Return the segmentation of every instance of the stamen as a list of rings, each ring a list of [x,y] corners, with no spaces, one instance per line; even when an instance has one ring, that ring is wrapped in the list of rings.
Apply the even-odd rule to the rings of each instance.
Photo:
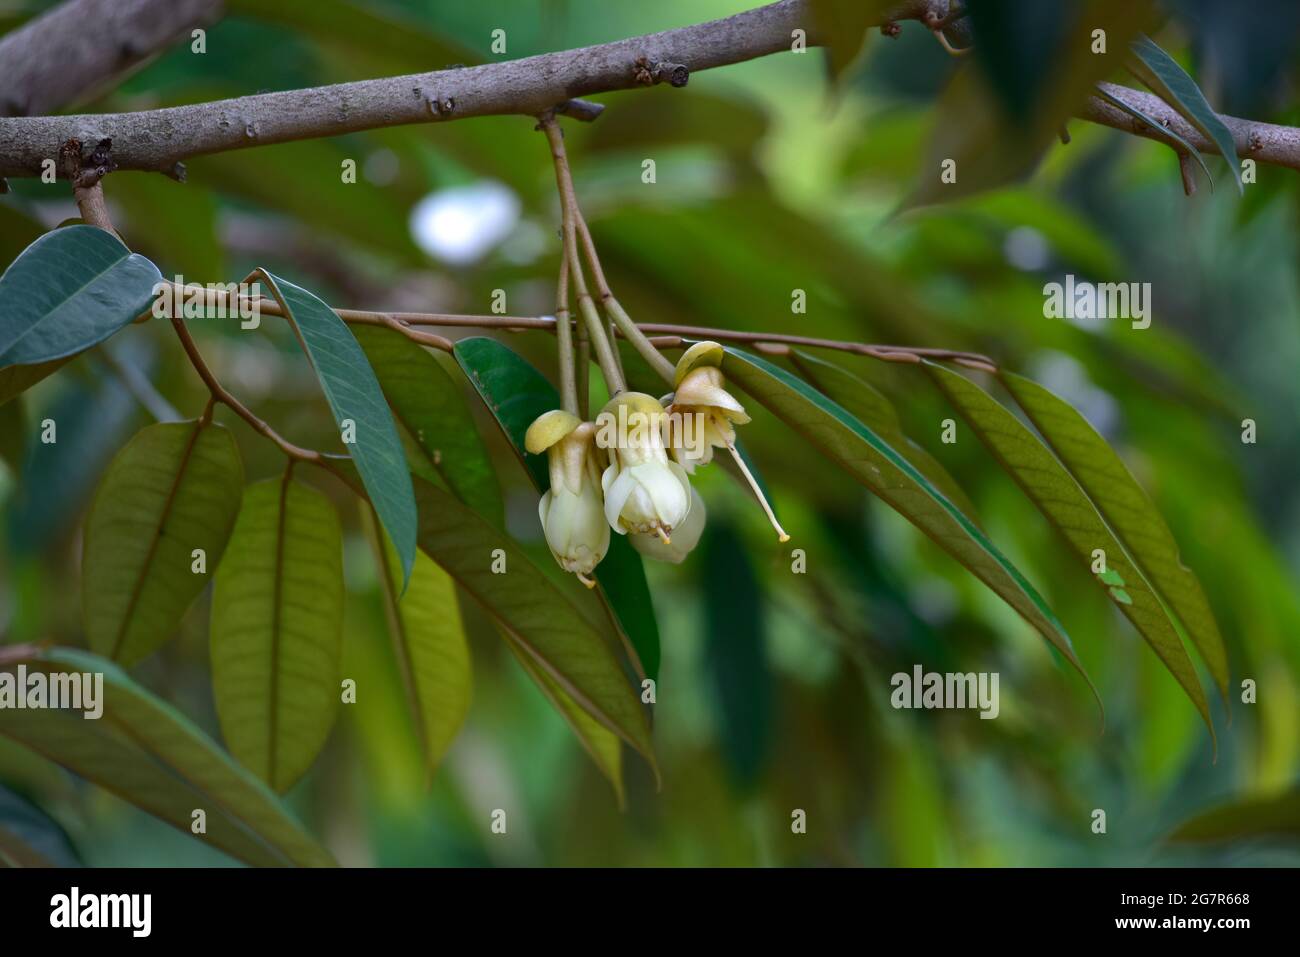
[[[594,588],[597,583],[595,579],[589,578],[581,573],[575,573],[578,579],[586,588],[590,589]]]
[[[662,526],[656,526],[655,530],[659,535],[665,545],[671,544],[671,540],[669,536],[665,531]]]
[[[726,446],[732,455],[741,471],[750,485],[773,527],[778,534],[779,542],[785,543],[790,537],[779,524],[773,511],[766,499],[760,487],[735,447],[732,441],[727,441]]]

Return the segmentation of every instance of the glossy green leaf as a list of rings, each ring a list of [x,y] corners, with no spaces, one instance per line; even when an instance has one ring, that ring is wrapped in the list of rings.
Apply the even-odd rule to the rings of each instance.
[[[893,447],[973,521],[976,516],[976,509],[966,493],[936,458],[905,435],[897,411],[887,397],[865,381],[842,367],[803,352],[795,351],[792,358],[802,377],[834,401]]]
[[[572,699],[604,726],[619,735],[654,764],[651,736],[646,714],[605,639],[509,538],[443,491],[422,480],[414,480],[420,505],[420,546],[492,615],[539,667],[545,670]],[[497,561],[504,562],[504,574],[492,571]]]
[[[1039,432],[1083,488],[1198,649],[1226,703],[1228,696],[1228,671],[1226,651],[1212,610],[1196,575],[1181,562],[1178,546],[1162,516],[1112,447],[1077,410],[1041,386],[1016,374],[1003,373],[1000,378]]]
[[[1099,86],[1096,91],[1097,95],[1147,126],[1151,130],[1158,131],[1183,147],[1184,151],[1194,158],[1205,174],[1212,190],[1214,183],[1212,174],[1199,150],[1175,130],[1160,123],[1136,107],[1109,92],[1103,86]]]
[[[626,799],[622,771],[622,740],[593,717],[573,699],[547,671],[540,667],[528,652],[503,629],[503,635],[517,661],[565,720],[600,771],[610,782],[614,790],[620,809],[624,808]]]
[[[187,608],[206,585],[220,561],[238,514],[243,484],[243,468],[234,438],[224,427],[203,420],[150,425],[141,431],[118,453],[103,476],[86,521],[82,559],[82,590],[84,629],[92,651],[128,666],[154,652],[173,634]]]
[[[470,707],[472,681],[470,657],[453,580],[424,553],[418,554],[405,595],[399,596],[400,565],[391,543],[374,522],[369,507],[363,505],[362,514],[380,573],[380,583],[394,648],[412,710],[427,769],[435,771],[461,728]]]
[[[1004,556],[978,528],[901,454],[844,409],[801,380],[760,358],[727,346],[723,370],[728,377],[920,529],[1000,596],[1035,628],[1080,672],[1096,695],[1062,625],[1029,581]]]
[[[286,476],[249,485],[226,554],[216,573],[211,616],[211,653],[214,690],[223,736],[233,756],[281,794],[290,788],[312,763],[327,739],[340,699],[340,664],[344,593],[341,528],[334,510],[325,495]]]
[[[498,525],[504,524],[503,504],[491,461],[461,392],[461,387],[430,352],[394,330],[360,324],[351,330],[365,352],[396,419],[411,437],[426,465],[467,505]]]
[[[549,475],[546,456],[527,454],[523,440],[528,427],[541,413],[561,407],[558,392],[532,365],[498,342],[481,336],[458,341],[455,348],[455,356],[524,464],[540,493],[549,488]],[[610,549],[594,572],[603,597],[635,653],[643,674],[657,680],[661,652],[658,626],[641,558],[623,536],[611,536]]]
[[[1194,843],[1245,840],[1264,837],[1300,839],[1300,790],[1293,789],[1274,796],[1250,798],[1229,803],[1198,814],[1180,824],[1169,837],[1169,841],[1177,843]]]
[[[13,672],[19,663],[48,675],[102,673],[102,718],[87,721],[81,712],[67,709],[0,709],[0,732],[185,833],[219,849],[237,859],[256,866],[328,866],[334,863],[328,852],[297,823],[269,789],[239,765],[173,707],[134,681],[113,662],[86,652],[58,648],[31,652],[20,659],[10,651],[5,657],[6,670]],[[194,834],[191,829],[194,809],[206,811],[206,833]]]
[[[1136,567],[1073,476],[1049,450],[1015,415],[963,375],[933,363],[926,363],[927,371],[975,433],[1041,512],[1056,527],[1090,572],[1096,563],[1095,550],[1101,549],[1104,571],[1094,576],[1097,582],[1153,649],[1192,701],[1214,738],[1214,730],[1205,693],[1174,625],[1140,569]]]
[[[355,441],[347,446],[379,518],[401,558],[403,589],[410,574],[416,551],[416,509],[405,454],[392,416],[378,382],[360,345],[345,323],[323,301],[306,290],[260,269],[259,273],[297,331],[313,365],[337,423],[345,434],[349,422],[355,429]]]
[[[46,233],[24,251],[0,278],[0,366],[42,363],[72,355],[99,343],[146,311],[154,297],[153,291],[162,276],[147,258],[130,252],[115,236],[97,227],[77,225]]]
[[[1213,142],[1227,162],[1232,178],[1240,194],[1244,190],[1237,165],[1237,152],[1233,136],[1219,116],[1208,103],[1195,81],[1163,50],[1144,34],[1133,41],[1130,46],[1134,56],[1129,62],[1129,69],[1146,85],[1172,107],[1195,128]]]

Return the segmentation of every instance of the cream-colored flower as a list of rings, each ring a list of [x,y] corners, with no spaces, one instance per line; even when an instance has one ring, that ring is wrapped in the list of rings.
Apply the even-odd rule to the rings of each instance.
[[[536,419],[526,432],[525,445],[531,454],[547,452],[551,486],[539,501],[539,515],[548,545],[558,563],[564,570],[575,573],[588,588],[596,583],[588,577],[607,552],[610,541],[610,529],[605,519],[600,482],[599,454],[594,444],[595,426],[561,410],[552,410]]]
[[[655,534],[631,533],[628,538],[634,549],[645,556],[659,561],[681,563],[698,544],[706,522],[706,510],[704,502],[698,491],[692,486],[691,491],[692,503],[685,519],[672,533],[670,542],[666,543]]]
[[[597,445],[608,450],[611,463],[602,476],[606,520],[617,533],[647,533],[656,535],[665,543],[669,543],[674,528],[680,526],[690,512],[692,501],[689,479],[683,467],[668,458],[662,435],[663,408],[659,401],[645,393],[623,392],[611,399],[598,418]]]
[[[665,440],[675,460],[691,474],[697,466],[711,462],[714,448],[726,448],[749,483],[781,541],[788,541],[789,536],[780,525],[764,494],[735,446],[735,425],[748,423],[750,419],[744,408],[725,388],[725,379],[721,367],[726,352],[718,342],[702,341],[691,346],[678,361],[675,374],[675,390],[664,421]]]

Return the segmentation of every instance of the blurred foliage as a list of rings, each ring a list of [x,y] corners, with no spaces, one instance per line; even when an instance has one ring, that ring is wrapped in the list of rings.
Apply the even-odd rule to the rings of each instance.
[[[1300,863],[1295,845],[1235,832],[1217,816],[1184,832],[1228,842],[1164,843],[1189,815],[1226,802],[1263,802],[1300,784],[1300,481],[1300,288],[1296,173],[1263,165],[1241,200],[1228,188],[1184,197],[1173,152],[1159,144],[1073,121],[1069,146],[1034,138],[1034,175],[971,198],[890,217],[930,163],[935,131],[994,156],[997,109],[1034,110],[1045,68],[1040,4],[1010,4],[1033,21],[1001,26],[994,74],[960,92],[987,60],[954,65],[919,23],[888,39],[873,31],[832,94],[822,53],[784,54],[694,75],[688,88],[611,93],[596,124],[565,123],[579,194],[618,296],[635,319],[977,350],[1042,383],[1077,407],[1116,448],[1158,505],[1205,587],[1228,646],[1232,689],[1256,680],[1258,704],[1211,705],[1221,740],[1216,764],[1195,707],[1100,591],[1077,587],[1077,559],[973,436],[943,445],[939,423],[956,415],[920,369],[821,352],[894,402],[902,430],[969,495],[990,538],[1030,577],[1067,628],[1108,709],[1104,734],[1087,689],[995,595],[760,407],[744,435],[809,570],[795,576],[745,489],[717,469],[701,475],[711,530],[687,564],[647,568],[663,645],[654,733],[663,790],[643,761],[625,760],[625,812],[583,747],[472,602],[461,602],[475,678],[466,724],[431,781],[386,625],[383,585],[346,489],[304,473],[341,508],[348,592],[342,671],[368,690],[343,712],[323,755],[288,798],[307,828],[347,864],[969,864]],[[513,315],[548,314],[559,255],[556,202],[545,143],[526,118],[488,118],[247,150],[192,161],[186,186],[138,173],[114,174],[107,189],[120,231],[164,271],[200,281],[235,280],[259,265],[304,283],[336,307],[485,313],[503,288]],[[204,57],[177,46],[88,109],[138,109],[488,60],[491,30],[506,27],[511,58],[681,26],[750,6],[733,0],[616,5],[589,0],[352,3],[239,1],[209,33]],[[147,417],[113,372],[88,353],[22,396],[28,451],[23,464],[0,466],[0,629],[5,641],[85,646],[78,604],[79,528],[104,465]],[[45,853],[93,864],[216,864],[227,858],[0,738],[0,834],[38,830]],[[1279,1],[1250,16],[1208,0],[1181,0],[1153,37],[1187,67],[1217,108],[1280,124],[1298,122],[1296,5]],[[337,433],[310,371],[282,329],[246,337],[215,326],[199,329],[206,354],[236,394],[297,443],[323,446]],[[420,251],[407,219],[421,196],[489,178],[520,203],[508,235],[472,262],[442,262]],[[131,675],[216,738],[204,597],[187,615],[178,637]],[[995,722],[968,711],[897,712],[888,705],[889,675],[921,662],[928,671],[999,671],[1003,709]],[[1088,281],[1151,282],[1155,306],[1151,329],[1043,318],[1043,285],[1070,273]],[[128,328],[116,345],[185,417],[201,412],[205,394],[163,323]],[[528,476],[484,409],[473,405],[501,487],[506,529],[551,573]],[[0,254],[5,264],[44,229],[77,215],[64,187],[17,180],[0,202]],[[225,411],[251,481],[280,473],[280,455]],[[550,336],[523,332],[504,339],[549,376],[555,372]],[[36,454],[37,423],[58,420],[60,443]],[[511,807],[509,840],[489,834],[489,813]],[[1109,835],[1088,830],[1096,807],[1108,810]],[[362,175],[342,186],[339,165],[351,157]],[[1244,417],[1258,422],[1258,443],[1240,442]],[[807,835],[791,834],[792,810],[807,811]],[[791,290],[807,291],[807,313],[791,314]],[[657,183],[640,181],[644,157],[657,160]],[[957,91],[980,109],[946,108]]]

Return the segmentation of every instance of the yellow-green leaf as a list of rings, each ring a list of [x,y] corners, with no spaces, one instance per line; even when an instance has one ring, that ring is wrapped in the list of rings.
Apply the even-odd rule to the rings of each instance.
[[[216,574],[212,606],[211,637],[212,670],[217,710],[226,744],[243,765],[282,794],[310,767],[329,734],[340,698],[339,668],[343,614],[342,538],[339,520],[324,494],[292,480],[287,472],[283,477],[258,482],[248,487],[226,554]]]
[[[102,478],[86,521],[82,559],[83,626],[93,651],[128,666],[151,654],[171,636],[191,602],[201,592],[219,564],[238,513],[243,483],[243,468],[233,436],[222,426],[200,420],[150,425],[138,433],[115,457]]]

